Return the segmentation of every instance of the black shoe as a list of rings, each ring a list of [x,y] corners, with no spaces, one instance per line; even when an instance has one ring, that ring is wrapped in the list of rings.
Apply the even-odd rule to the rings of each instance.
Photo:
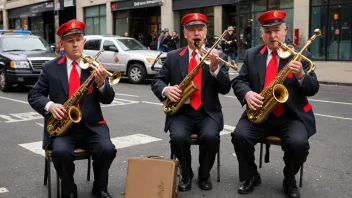
[[[285,183],[283,186],[285,194],[286,197],[289,198],[300,198],[300,192],[295,182],[294,184],[290,186],[286,186]]]
[[[179,186],[179,191],[187,191],[191,190],[192,181],[192,177],[184,177],[186,178],[182,178],[181,183],[180,181],[178,188]]]
[[[198,182],[200,189],[205,190],[211,190],[212,188],[212,184],[210,180],[211,179],[208,179],[204,180],[199,180]]]
[[[93,190],[92,193],[95,197],[100,198],[112,198],[110,194],[106,191],[100,191],[98,192]]]
[[[257,186],[261,184],[261,178],[258,172],[257,174],[250,179],[244,182],[242,186],[238,189],[238,193],[241,194],[247,194],[253,192],[254,188],[254,186]]]

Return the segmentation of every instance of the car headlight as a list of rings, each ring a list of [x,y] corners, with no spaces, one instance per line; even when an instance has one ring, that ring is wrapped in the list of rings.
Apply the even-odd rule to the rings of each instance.
[[[26,61],[11,61],[10,63],[10,67],[13,68],[29,68],[29,63]]]
[[[156,60],[154,58],[148,57],[146,59],[149,64],[151,64]]]

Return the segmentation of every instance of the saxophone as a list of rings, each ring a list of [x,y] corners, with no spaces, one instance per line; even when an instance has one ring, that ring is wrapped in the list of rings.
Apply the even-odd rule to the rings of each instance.
[[[179,89],[183,92],[182,93],[180,100],[176,102],[171,102],[169,98],[165,98],[167,99],[163,102],[163,112],[168,115],[173,115],[181,108],[184,103],[190,96],[194,91],[198,90],[198,89],[197,85],[193,82],[194,77],[195,77],[203,65],[207,58],[211,52],[218,44],[226,34],[227,30],[226,29],[223,33],[210,49],[202,58],[198,64],[182,81],[179,85]],[[198,49],[199,41],[199,39],[195,41],[195,45]]]
[[[78,123],[80,122],[82,118],[82,114],[78,107],[77,106],[82,98],[87,92],[88,89],[92,84],[94,80],[94,75],[97,71],[93,71],[89,77],[87,79],[72,96],[72,97],[67,100],[63,105],[67,113],[67,115],[64,119],[60,120],[55,119],[53,115],[50,116],[47,123],[47,131],[50,135],[51,136],[61,136],[65,134],[68,130],[74,123]],[[101,52],[97,53],[100,54]]]
[[[262,107],[258,108],[255,110],[250,109],[247,104],[246,111],[248,118],[251,122],[255,124],[259,124],[265,121],[274,108],[280,103],[284,103],[288,100],[289,94],[287,88],[283,84],[283,83],[287,77],[290,72],[288,65],[291,63],[285,64],[285,66],[273,80],[270,84],[261,91],[260,95],[264,98]],[[295,55],[291,61],[302,61],[302,58],[309,63],[310,67],[311,68],[307,71],[307,75],[315,69],[315,64],[310,60],[301,54],[308,48],[308,47],[316,37],[321,35],[321,31],[318,29],[316,29],[313,36],[309,39],[305,46],[298,52],[294,51],[293,46],[287,45],[277,41],[279,46],[278,55],[282,58],[288,58],[285,53],[289,53],[291,55]]]

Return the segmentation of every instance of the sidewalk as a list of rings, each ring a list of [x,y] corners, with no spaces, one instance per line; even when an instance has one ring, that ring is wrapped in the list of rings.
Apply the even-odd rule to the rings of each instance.
[[[314,61],[316,66],[315,73],[317,74],[318,80],[321,84],[326,84],[341,85],[352,86],[352,62],[347,62],[327,61]]]
[[[314,62],[316,66],[315,72],[317,76],[319,82],[322,84],[340,85],[347,86],[352,86],[352,62],[348,62],[328,61],[314,61]],[[238,66],[242,66],[243,62],[239,60]]]

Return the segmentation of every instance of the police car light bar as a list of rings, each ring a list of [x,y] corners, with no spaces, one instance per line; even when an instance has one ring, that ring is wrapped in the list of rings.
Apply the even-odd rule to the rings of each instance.
[[[1,35],[2,34],[6,33],[10,33],[25,34],[31,34],[31,31],[29,30],[0,30]]]

